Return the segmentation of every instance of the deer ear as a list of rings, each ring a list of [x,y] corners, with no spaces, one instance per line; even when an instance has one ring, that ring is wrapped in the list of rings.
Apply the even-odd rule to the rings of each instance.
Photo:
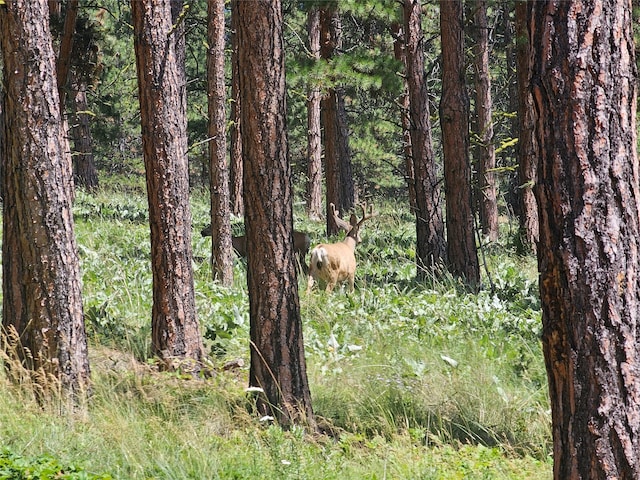
[[[350,224],[353,226],[357,225],[358,221],[356,216],[355,214],[351,214],[350,219]]]

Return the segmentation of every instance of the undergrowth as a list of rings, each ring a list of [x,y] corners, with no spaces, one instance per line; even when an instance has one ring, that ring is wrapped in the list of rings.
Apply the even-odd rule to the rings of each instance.
[[[9,449],[7,455],[38,465],[44,459],[122,479],[240,478],[301,479],[363,478],[430,479],[521,479],[550,477],[550,421],[545,373],[540,344],[540,312],[534,259],[514,255],[508,237],[486,250],[483,289],[473,294],[448,275],[433,275],[423,282],[415,281],[415,234],[410,214],[377,202],[381,214],[362,228],[363,243],[357,248],[356,292],[304,292],[304,280],[300,279],[300,300],[309,378],[315,414],[332,436],[314,435],[297,428],[287,431],[253,416],[247,392],[249,323],[245,263],[236,259],[234,286],[226,289],[212,282],[209,261],[211,238],[201,238],[199,231],[208,221],[208,196],[196,191],[192,196],[194,268],[197,309],[207,349],[218,372],[212,378],[195,380],[155,371],[149,358],[152,291],[146,201],[143,194],[109,189],[90,195],[78,191],[75,206],[76,230],[82,266],[86,325],[90,340],[93,392],[86,416],[60,416],[55,408],[42,408],[25,388],[16,387],[0,376],[0,445]],[[296,205],[296,228],[309,231],[314,243],[325,241],[322,223],[310,223]],[[222,369],[231,360],[236,368]]]

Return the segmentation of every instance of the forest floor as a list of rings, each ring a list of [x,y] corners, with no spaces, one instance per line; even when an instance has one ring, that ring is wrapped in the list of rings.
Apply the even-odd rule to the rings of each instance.
[[[208,196],[195,192],[193,196],[195,289],[198,312],[214,375],[196,379],[176,373],[160,373],[149,356],[151,297],[148,228],[145,196],[109,190],[90,195],[78,191],[74,212],[82,267],[85,314],[91,349],[93,394],[83,415],[62,415],[55,401],[45,407],[35,401],[28,385],[16,386],[0,374],[0,445],[23,464],[32,466],[52,457],[68,476],[38,478],[206,479],[551,479],[550,415],[545,371],[539,338],[541,325],[535,259],[514,254],[510,223],[505,221],[501,241],[484,250],[483,289],[471,294],[447,274],[440,274],[420,283],[415,280],[415,235],[411,215],[381,201],[375,206],[382,214],[362,229],[363,242],[357,249],[358,268],[355,293],[304,293],[304,279],[300,279],[300,299],[307,363],[314,411],[331,435],[316,435],[297,427],[287,431],[254,415],[251,395],[246,391],[248,372],[248,302],[244,262],[237,260],[234,267],[235,281],[230,289],[212,283],[209,262],[211,238],[202,238],[198,232],[208,221]],[[324,240],[322,224],[312,223],[296,210],[296,228],[310,232],[313,244]]]

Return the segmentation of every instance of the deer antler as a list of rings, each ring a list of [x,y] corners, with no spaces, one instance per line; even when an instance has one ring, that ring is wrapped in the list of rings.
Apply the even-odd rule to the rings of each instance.
[[[365,201],[364,203],[359,204],[359,206],[362,210],[362,218],[356,223],[359,227],[363,222],[372,218],[378,215],[378,212],[374,213],[373,209],[373,205],[369,205],[369,213],[367,216],[366,209],[367,205]]]
[[[339,229],[346,231],[347,233],[351,230],[352,226],[349,222],[346,221],[339,217],[339,211],[337,211],[335,205],[332,203],[329,204],[331,212],[337,225]]]

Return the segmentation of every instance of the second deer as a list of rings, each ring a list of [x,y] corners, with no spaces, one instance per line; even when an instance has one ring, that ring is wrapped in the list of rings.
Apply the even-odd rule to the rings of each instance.
[[[310,247],[310,236],[304,232],[294,231],[293,234],[294,245],[293,246],[297,261],[303,273],[307,273],[308,269],[306,262],[306,256]],[[247,242],[245,234],[240,236],[232,236],[232,246],[239,256],[247,258]],[[210,224],[200,231],[203,237],[212,236],[212,228]]]
[[[378,214],[373,214],[373,207],[370,207],[369,214],[366,214],[366,206],[361,205],[363,216],[359,221],[353,213],[350,218],[347,236],[341,242],[318,245],[312,249],[307,287],[307,293],[311,290],[315,281],[322,281],[326,283],[325,290],[331,292],[338,282],[348,282],[350,292],[354,291],[355,272],[356,268],[355,249],[356,245],[362,241],[359,232],[362,223]],[[337,222],[340,227],[346,229],[347,222],[340,219],[344,226]],[[338,215],[333,205],[331,205],[333,215],[338,219]]]

